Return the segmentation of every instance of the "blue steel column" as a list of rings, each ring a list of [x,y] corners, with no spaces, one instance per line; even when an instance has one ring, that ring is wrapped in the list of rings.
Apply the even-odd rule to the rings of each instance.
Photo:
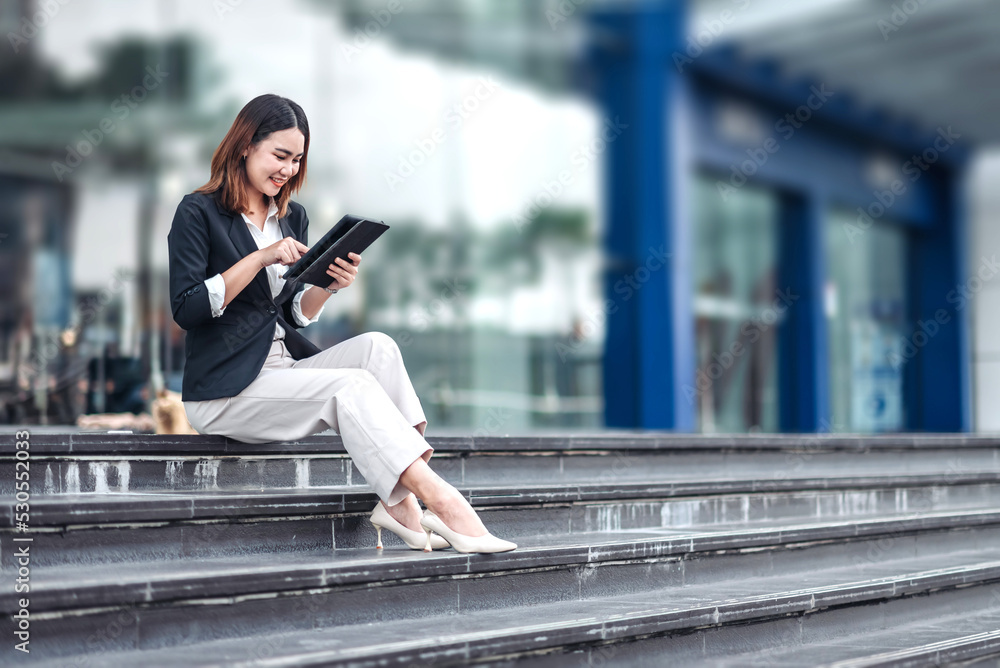
[[[992,254],[983,250],[966,259],[967,207],[964,196],[966,167],[957,166],[941,170],[941,192],[936,208],[941,214],[932,229],[914,231],[912,239],[911,285],[913,290],[914,319],[909,340],[916,350],[907,355],[906,370],[908,382],[906,428],[916,431],[947,432],[972,431],[970,330],[969,319],[974,295],[982,286],[982,279],[991,280],[995,270],[991,266]],[[938,322],[934,316],[945,314]]]
[[[781,270],[779,274],[779,287],[797,297],[789,307],[779,332],[779,363],[780,428],[787,432],[829,432],[831,415],[828,331],[824,306],[824,287],[827,276],[827,261],[824,237],[827,211],[825,199],[816,193],[786,196],[781,203]]]
[[[952,425],[942,424],[953,431],[970,432],[974,429],[973,419],[972,338],[970,309],[966,309],[958,317],[955,342],[953,348],[956,396],[956,404]],[[968,164],[963,164],[954,170],[950,192],[951,205],[949,209],[952,218],[951,253],[959,279],[972,275],[972,267],[980,268],[981,256],[975,256],[971,263],[967,257],[968,241],[969,204],[968,189]],[[934,400],[933,396],[928,399]]]
[[[607,147],[604,164],[607,204],[606,250],[609,260],[605,277],[607,332],[603,364],[606,426],[611,427],[693,431],[696,402],[683,391],[694,387],[695,349],[693,337],[690,217],[686,212],[692,174],[684,143],[690,136],[683,127],[687,105],[686,82],[673,64],[672,53],[684,51],[683,38],[686,25],[685,3],[677,1],[654,5],[637,3],[619,11],[603,10],[590,16],[592,70],[596,73],[599,96],[606,121],[628,125]]]

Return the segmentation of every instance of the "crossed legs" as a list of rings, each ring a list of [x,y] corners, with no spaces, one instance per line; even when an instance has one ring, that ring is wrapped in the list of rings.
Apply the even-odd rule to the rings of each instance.
[[[459,533],[474,537],[485,535],[487,530],[470,504],[459,492],[431,469],[428,464],[432,452],[428,450],[409,465],[399,477],[399,483],[411,493],[392,506],[380,501],[391,516],[409,529],[422,532],[420,521],[422,512],[417,501],[418,496],[447,526]],[[356,366],[368,370],[383,388],[402,413],[409,416],[422,415],[418,400],[407,375],[398,346],[392,338],[380,332],[372,332],[353,338],[347,346],[337,346],[338,350],[329,349],[319,359],[296,362],[293,367],[307,367],[315,364],[335,366]],[[427,421],[423,420],[413,426],[422,437],[425,432]],[[366,351],[367,355],[355,353],[358,349]]]
[[[423,500],[426,506],[444,521],[446,525],[459,533],[475,537],[484,535],[488,532],[475,511],[464,497],[452,486],[431,469],[426,461],[421,457],[416,459],[400,476],[400,483],[412,492],[399,503],[389,506],[380,501],[392,517],[408,528],[421,532],[420,520],[422,512],[417,501],[417,497]],[[422,436],[426,425],[426,421],[414,426]]]

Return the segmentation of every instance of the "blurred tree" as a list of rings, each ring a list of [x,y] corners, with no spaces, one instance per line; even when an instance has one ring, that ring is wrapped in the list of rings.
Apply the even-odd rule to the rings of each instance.
[[[593,236],[588,215],[585,209],[569,209],[547,208],[532,218],[519,230],[513,225],[501,225],[485,245],[484,265],[495,271],[509,271],[512,279],[521,278],[523,283],[532,283],[539,279],[541,269],[540,246],[551,243],[567,245],[575,249],[581,249],[593,243]],[[521,270],[525,265],[527,261],[528,272],[525,276]]]

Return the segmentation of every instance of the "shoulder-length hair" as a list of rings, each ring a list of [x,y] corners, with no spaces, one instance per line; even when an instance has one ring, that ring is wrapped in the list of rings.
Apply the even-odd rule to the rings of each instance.
[[[253,99],[241,109],[228,132],[214,152],[211,162],[210,181],[193,192],[215,194],[222,206],[232,212],[243,213],[250,209],[248,190],[250,186],[242,156],[251,144],[258,144],[274,132],[297,127],[304,134],[304,152],[299,164],[299,170],[281,189],[274,201],[278,209],[277,218],[283,218],[286,214],[291,195],[299,190],[305,183],[310,136],[308,122],[304,112],[300,106],[291,100],[274,94],[264,94]]]

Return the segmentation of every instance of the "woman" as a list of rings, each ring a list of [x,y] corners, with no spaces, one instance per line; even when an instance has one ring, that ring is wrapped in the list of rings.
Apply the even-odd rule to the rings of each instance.
[[[364,333],[322,351],[295,330],[316,321],[330,295],[353,284],[362,258],[357,253],[328,266],[331,283],[327,288],[283,281],[284,267],[297,261],[306,250],[308,219],[302,206],[289,198],[304,185],[309,141],[308,122],[299,104],[270,93],[253,99],[242,109],[212,157],[210,182],[181,199],[168,235],[171,306],[175,321],[187,332],[182,401],[191,425],[201,433],[222,435],[244,442],[294,441],[331,428],[341,434],[346,450],[380,499],[370,518],[377,530],[380,549],[382,527],[395,532],[413,549],[454,546],[460,552],[502,552],[517,547],[490,534],[462,495],[427,466],[433,451],[423,436],[427,423],[395,342],[382,332]],[[429,510],[422,514],[416,496]]]

